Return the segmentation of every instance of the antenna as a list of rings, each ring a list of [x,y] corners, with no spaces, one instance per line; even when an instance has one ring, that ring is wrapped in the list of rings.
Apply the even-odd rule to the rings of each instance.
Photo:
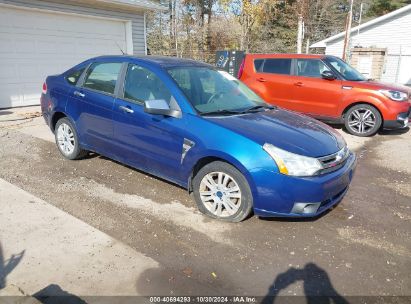
[[[125,56],[125,53],[122,49],[117,42],[118,41],[114,41],[117,46],[121,52],[123,56],[124,54]]]

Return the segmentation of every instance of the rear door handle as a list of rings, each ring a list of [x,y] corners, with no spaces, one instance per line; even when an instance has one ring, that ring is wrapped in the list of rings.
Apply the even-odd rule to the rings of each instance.
[[[293,84],[296,86],[302,87],[304,84],[301,82],[297,82]]]
[[[264,78],[257,78],[257,81],[261,82],[265,82],[268,81]]]
[[[130,107],[124,106],[119,106],[119,109],[123,110],[125,112],[130,113],[134,113],[134,109],[133,111]]]
[[[74,94],[76,96],[84,98],[85,96],[85,94],[78,91],[74,91],[73,95]]]

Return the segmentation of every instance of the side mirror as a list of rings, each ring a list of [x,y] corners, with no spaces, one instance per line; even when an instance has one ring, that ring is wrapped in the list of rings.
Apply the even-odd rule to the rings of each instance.
[[[336,76],[331,71],[325,70],[327,71],[323,71],[321,74],[322,78],[328,80],[335,80],[336,78]]]
[[[166,101],[162,99],[157,99],[159,100],[146,100],[144,103],[144,111],[147,113],[157,115],[161,115],[179,118],[181,117],[181,113],[180,111],[171,109],[169,105]]]

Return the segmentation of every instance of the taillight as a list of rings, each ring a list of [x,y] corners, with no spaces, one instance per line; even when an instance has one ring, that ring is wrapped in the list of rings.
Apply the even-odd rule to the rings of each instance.
[[[42,88],[42,93],[45,94],[47,93],[47,86],[46,82],[44,82]]]
[[[242,75],[244,69],[245,61],[245,57],[244,57],[238,71],[237,78],[240,79]]]

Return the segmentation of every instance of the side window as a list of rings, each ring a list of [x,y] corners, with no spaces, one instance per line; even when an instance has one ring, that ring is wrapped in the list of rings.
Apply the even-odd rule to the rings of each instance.
[[[72,85],[76,85],[78,81],[85,69],[85,67],[82,68],[70,71],[66,77],[66,81],[70,84]]]
[[[321,74],[325,71],[330,70],[321,60],[315,59],[297,59],[297,76],[311,77],[314,78],[322,78]]]
[[[256,72],[261,72],[261,68],[264,61],[264,59],[258,59],[254,60],[254,67]]]
[[[265,61],[263,67],[263,72],[265,73],[282,74],[287,75],[291,74],[291,64],[292,60],[290,59],[283,58],[279,58],[277,59],[265,59]]]
[[[114,92],[117,80],[122,64],[123,63],[95,63],[88,69],[84,84],[84,87],[111,94],[114,94]]]
[[[163,99],[170,103],[173,98],[169,90],[168,89],[157,75],[147,69],[137,65],[133,64],[129,64],[124,84],[124,96],[125,98],[139,102],[143,102],[149,100]]]

